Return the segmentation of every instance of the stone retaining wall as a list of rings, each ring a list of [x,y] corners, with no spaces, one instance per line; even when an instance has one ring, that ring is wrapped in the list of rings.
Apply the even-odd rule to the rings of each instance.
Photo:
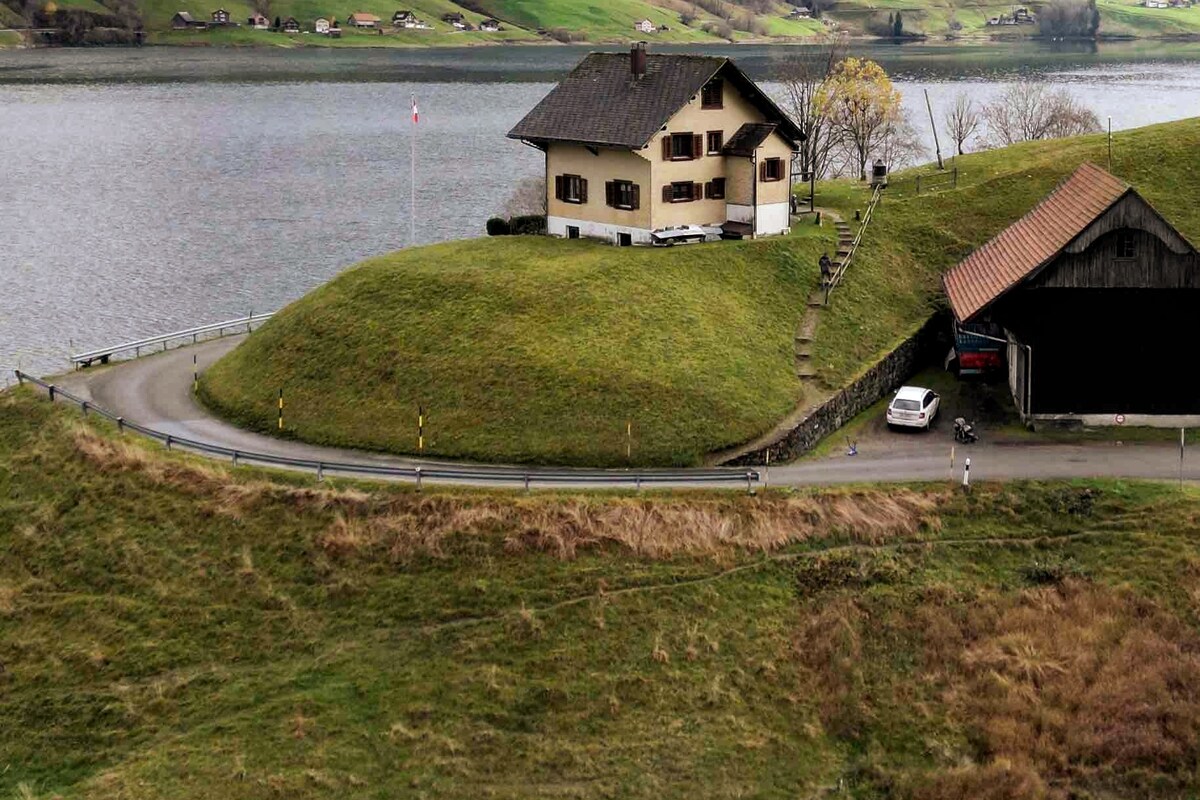
[[[938,314],[933,317],[915,334],[870,368],[859,378],[818,407],[780,440],[724,463],[731,466],[763,465],[768,451],[772,463],[790,461],[812,449],[816,444],[901,385],[917,371],[931,363],[939,362],[951,345],[949,338],[949,323],[944,315]]]

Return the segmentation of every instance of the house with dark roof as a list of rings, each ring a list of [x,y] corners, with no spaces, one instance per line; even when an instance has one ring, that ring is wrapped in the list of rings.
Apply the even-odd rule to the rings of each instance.
[[[378,28],[381,21],[378,16],[365,12],[356,12],[349,15],[347,19],[347,25],[352,28]]]
[[[203,29],[207,27],[206,21],[195,19],[188,11],[179,11],[172,17],[171,24],[172,30],[199,29]]]
[[[1170,427],[1200,424],[1200,397],[1188,373],[1189,355],[1200,348],[1200,257],[1194,246],[1131,186],[1097,166],[1086,162],[1028,213],[971,254],[942,278],[957,326],[989,325],[1007,353],[1009,383],[1018,411],[1028,424],[1063,421],[1091,425],[1154,425]]]
[[[211,12],[211,26],[222,26],[229,25],[231,22],[230,12],[224,8],[220,8]]]
[[[281,28],[284,33],[299,33],[301,30],[300,24],[296,18],[290,16],[283,20]]]
[[[788,232],[790,224],[791,160],[804,134],[729,58],[676,54],[648,54],[641,43],[626,53],[591,53],[507,134],[541,150],[545,155],[549,235],[595,237],[623,245],[654,242],[656,232],[696,225],[737,238]]]

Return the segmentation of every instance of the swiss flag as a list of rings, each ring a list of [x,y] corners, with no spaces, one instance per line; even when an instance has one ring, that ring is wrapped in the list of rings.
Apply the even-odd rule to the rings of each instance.
[[[419,112],[417,102],[414,94],[412,95],[411,104],[412,120],[415,125],[419,122]]]

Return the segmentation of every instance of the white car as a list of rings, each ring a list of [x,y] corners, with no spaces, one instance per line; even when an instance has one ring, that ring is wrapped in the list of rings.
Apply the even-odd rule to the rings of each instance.
[[[887,408],[886,420],[889,427],[913,427],[927,430],[938,413],[941,398],[934,392],[924,388],[912,386],[904,386],[899,389]]]

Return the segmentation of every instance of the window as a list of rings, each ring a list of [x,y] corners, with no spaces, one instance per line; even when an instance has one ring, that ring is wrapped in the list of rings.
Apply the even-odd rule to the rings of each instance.
[[[784,176],[784,167],[783,160],[779,158],[768,158],[760,163],[760,180],[764,182],[770,182],[783,180]]]
[[[583,204],[587,202],[587,180],[578,175],[564,174],[555,177],[555,199],[568,203]]]
[[[606,205],[619,209],[634,210],[640,208],[640,190],[638,185],[626,180],[607,181],[605,185],[606,195]]]
[[[726,179],[722,177],[709,181],[705,186],[705,194],[708,199],[725,199],[725,187]]]
[[[720,79],[713,79],[703,87],[701,95],[701,105],[703,109],[719,109],[723,107],[723,81]]]
[[[707,145],[706,150],[708,155],[719,155],[723,146],[723,131],[709,131],[707,134]]]
[[[698,158],[703,154],[702,149],[704,144],[702,135],[689,133],[673,133],[663,138],[663,160],[689,160]]]
[[[1136,258],[1136,239],[1135,234],[1131,231],[1122,231],[1119,235],[1118,241],[1117,258]]]
[[[668,203],[689,202],[703,198],[703,185],[687,181],[669,183],[663,186],[663,201]]]
[[[567,226],[566,230],[568,239],[580,239],[580,228],[577,226]]]
[[[935,395],[932,391],[928,391],[925,395],[923,399],[923,407],[928,408],[932,403],[935,397]]]

